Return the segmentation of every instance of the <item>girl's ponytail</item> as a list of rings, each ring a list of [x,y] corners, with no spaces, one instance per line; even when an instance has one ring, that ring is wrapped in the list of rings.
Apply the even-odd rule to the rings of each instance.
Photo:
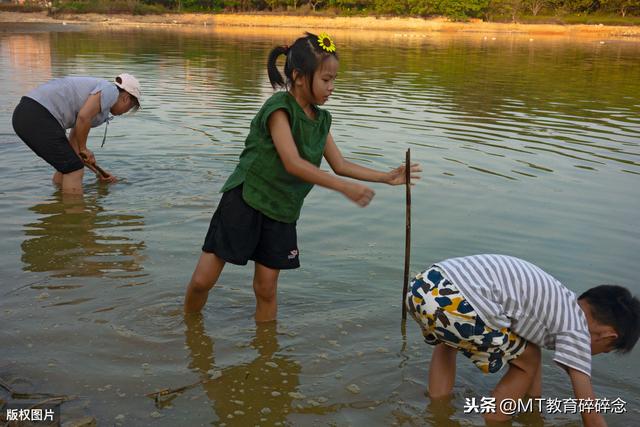
[[[295,78],[303,77],[308,80],[309,89],[313,94],[313,82],[314,74],[317,69],[327,58],[333,57],[337,60],[336,48],[331,38],[325,32],[318,35],[312,34],[307,32],[305,36],[299,38],[290,46],[277,46],[270,52],[267,64],[267,69],[270,82],[274,89],[281,88],[286,88],[294,82],[294,70],[297,72]],[[281,55],[286,55],[286,60],[284,66],[284,77],[280,72],[276,66],[277,58]]]
[[[267,69],[270,82],[273,88],[276,89],[276,86],[285,87],[285,82],[276,65],[276,61],[279,55],[287,54],[289,50],[289,46],[277,46],[270,52],[267,64]]]

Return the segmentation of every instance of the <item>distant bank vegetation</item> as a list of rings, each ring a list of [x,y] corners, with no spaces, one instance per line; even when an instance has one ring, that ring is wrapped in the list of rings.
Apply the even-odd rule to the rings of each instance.
[[[392,16],[431,17],[442,16],[455,20],[481,19],[486,21],[501,22],[576,24],[640,25],[640,0],[112,0],[11,0],[0,0],[0,10],[14,10],[23,11],[48,10],[53,13],[154,14],[180,12],[242,13],[280,13],[305,15],[309,14],[329,16]]]

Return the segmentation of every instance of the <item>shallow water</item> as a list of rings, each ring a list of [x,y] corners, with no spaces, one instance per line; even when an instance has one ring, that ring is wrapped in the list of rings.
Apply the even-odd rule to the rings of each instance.
[[[404,188],[373,185],[377,195],[368,208],[360,209],[340,195],[317,187],[308,197],[298,226],[302,268],[280,275],[278,324],[256,328],[253,319],[252,267],[227,266],[201,317],[185,320],[180,312],[184,287],[194,267],[221,186],[237,161],[251,118],[272,92],[265,74],[266,57],[272,45],[291,42],[298,32],[221,32],[214,30],[173,31],[168,29],[92,30],[81,27],[1,24],[0,29],[0,224],[1,230],[0,377],[16,389],[79,396],[62,407],[66,418],[94,415],[102,425],[396,425],[482,425],[481,416],[464,414],[464,398],[488,396],[499,376],[483,376],[460,356],[454,400],[434,406],[424,396],[431,347],[423,344],[417,326],[409,322],[404,340],[399,326],[404,240]],[[620,283],[640,294],[636,268],[640,261],[640,46],[638,42],[526,38],[504,35],[459,37],[436,35],[335,34],[342,61],[335,94],[326,106],[333,115],[332,133],[346,158],[384,170],[400,164],[407,148],[425,170],[423,180],[413,188],[412,274],[446,257],[486,252],[512,254],[536,263],[578,293],[598,283]],[[9,120],[16,102],[31,88],[53,77],[73,74],[112,77],[126,70],[143,81],[144,110],[112,122],[105,148],[99,148],[104,129],[92,130],[89,144],[101,165],[123,179],[116,186],[99,186],[87,174],[84,200],[64,198],[50,185],[51,170],[14,136]],[[627,414],[606,416],[610,426],[632,426],[640,413],[640,364],[635,352],[630,356],[605,355],[595,358],[593,382],[598,396],[625,399]],[[568,378],[545,351],[543,396],[564,399],[572,395]],[[529,415],[516,419],[514,425],[580,425],[575,414],[545,414],[544,420]],[[191,385],[188,389],[155,403],[145,393]]]

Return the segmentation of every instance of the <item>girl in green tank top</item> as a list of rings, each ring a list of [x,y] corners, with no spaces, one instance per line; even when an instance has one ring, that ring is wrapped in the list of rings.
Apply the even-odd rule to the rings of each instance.
[[[226,262],[244,265],[250,260],[256,261],[253,284],[256,301],[255,320],[259,322],[275,320],[277,311],[276,289],[279,270],[299,267],[295,225],[306,196],[315,184],[338,191],[361,207],[367,206],[375,195],[373,190],[357,181],[381,182],[391,185],[405,184],[405,164],[385,173],[345,160],[330,134],[331,118],[329,112],[319,107],[327,102],[333,91],[339,63],[335,45],[327,34],[316,35],[307,33],[289,46],[278,46],[271,51],[267,65],[269,78],[273,87],[286,88],[268,99],[253,120],[238,165],[221,190],[225,194],[213,216],[201,255],[186,291],[184,309],[186,313],[199,312],[207,301],[208,293],[217,281]],[[281,55],[285,55],[284,78],[276,67],[276,59]],[[325,173],[319,167],[323,157],[336,175]],[[411,164],[411,179],[419,179],[420,165]]]

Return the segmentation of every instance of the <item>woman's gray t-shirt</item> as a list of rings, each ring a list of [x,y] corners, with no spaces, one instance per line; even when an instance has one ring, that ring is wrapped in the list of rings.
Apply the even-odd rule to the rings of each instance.
[[[92,120],[91,127],[97,127],[109,119],[111,107],[117,102],[119,92],[117,86],[113,83],[103,79],[91,77],[64,77],[52,80],[32,90],[26,96],[36,101],[46,108],[58,121],[64,130],[74,128],[78,113],[91,94],[100,93],[100,111]]]

